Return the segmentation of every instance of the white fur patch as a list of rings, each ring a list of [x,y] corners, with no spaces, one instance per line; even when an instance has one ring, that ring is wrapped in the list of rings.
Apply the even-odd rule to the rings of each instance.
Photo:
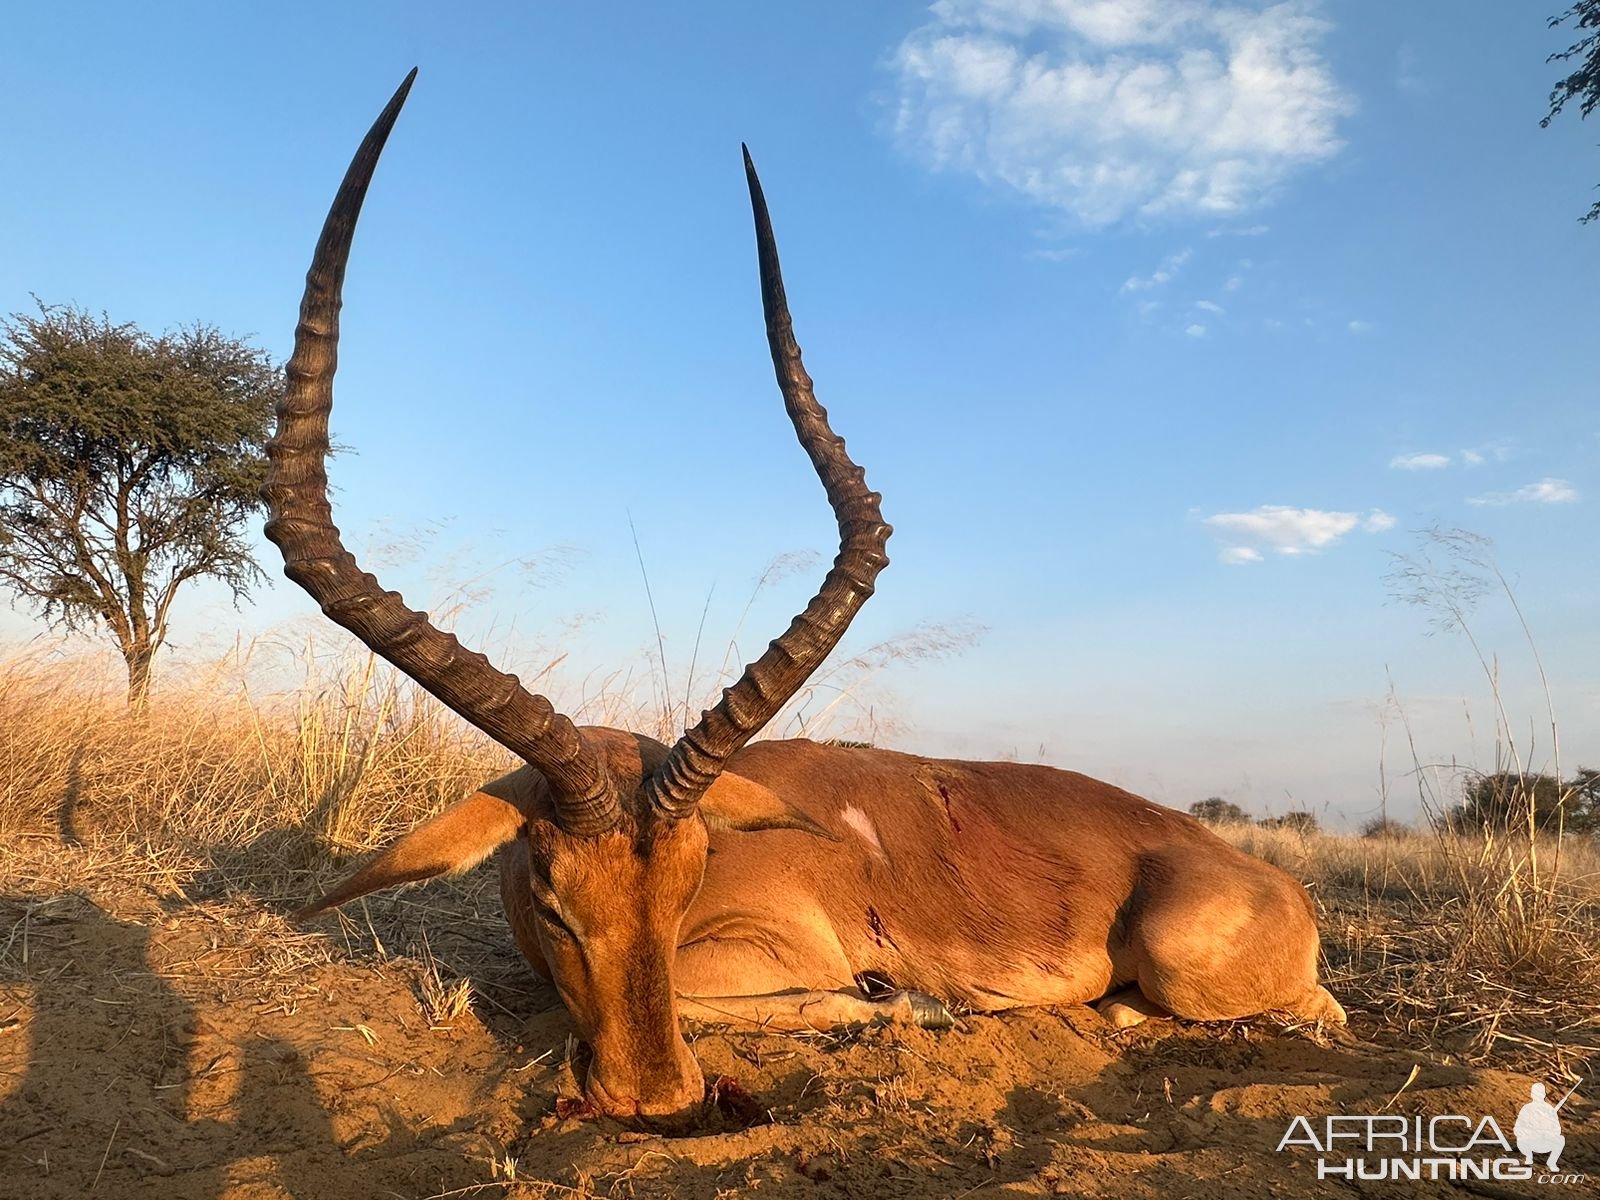
[[[883,848],[873,823],[864,811],[853,805],[846,805],[841,814],[841,820],[854,832],[873,849],[874,853],[880,857],[884,856]]]

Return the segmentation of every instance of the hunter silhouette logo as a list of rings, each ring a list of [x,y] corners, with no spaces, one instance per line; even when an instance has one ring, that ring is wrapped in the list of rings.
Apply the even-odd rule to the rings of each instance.
[[[1544,1084],[1536,1082],[1530,1088],[1530,1101],[1520,1109],[1513,1130],[1518,1152],[1524,1155],[1525,1161],[1530,1166],[1535,1155],[1548,1155],[1547,1165],[1550,1171],[1556,1170],[1559,1157],[1565,1146],[1558,1112],[1576,1091],[1577,1084],[1554,1106],[1545,1101],[1546,1090]]]
[[[1317,1124],[1305,1116],[1295,1116],[1276,1148],[1280,1153],[1293,1148],[1315,1152],[1316,1178],[1360,1181],[1436,1180],[1441,1181],[1488,1180],[1565,1184],[1587,1182],[1585,1173],[1558,1173],[1559,1160],[1566,1146],[1559,1112],[1578,1090],[1575,1084],[1557,1103],[1549,1103],[1544,1083],[1534,1082],[1529,1089],[1530,1100],[1519,1109],[1509,1139],[1494,1116],[1471,1117],[1463,1115],[1342,1114],[1324,1117]]]

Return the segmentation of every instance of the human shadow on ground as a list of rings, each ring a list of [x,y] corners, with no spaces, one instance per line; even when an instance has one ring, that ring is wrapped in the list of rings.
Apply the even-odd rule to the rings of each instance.
[[[153,924],[114,916],[81,894],[0,896],[0,1196],[21,1200],[64,1200],[89,1194],[181,1200],[215,1200],[226,1195],[283,1195],[305,1200],[353,1200],[383,1193],[409,1197],[484,1182],[486,1159],[465,1146],[469,1128],[425,1122],[416,1131],[401,1120],[342,1144],[301,1047],[250,1031],[220,1032],[169,981],[152,952]]]

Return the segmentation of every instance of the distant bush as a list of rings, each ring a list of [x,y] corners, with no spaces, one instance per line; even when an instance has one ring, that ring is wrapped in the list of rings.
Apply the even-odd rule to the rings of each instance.
[[[1248,823],[1250,819],[1247,813],[1238,805],[1219,797],[1214,796],[1190,805],[1188,810],[1191,815],[1209,824],[1220,825],[1242,824]]]
[[[1389,818],[1380,816],[1367,821],[1361,828],[1361,837],[1372,839],[1400,839],[1409,837],[1412,831],[1409,825]]]
[[[1552,831],[1559,827],[1570,833],[1589,834],[1600,832],[1600,770],[1580,767],[1573,778],[1564,782],[1552,775],[1504,771],[1470,776],[1463,784],[1460,803],[1446,811],[1441,819],[1446,828],[1458,832],[1492,829],[1526,828],[1531,820],[1534,829]]]
[[[1262,818],[1258,823],[1260,827],[1270,829],[1284,829],[1303,834],[1317,833],[1320,828],[1319,821],[1313,813],[1306,811],[1292,811],[1280,815]]]

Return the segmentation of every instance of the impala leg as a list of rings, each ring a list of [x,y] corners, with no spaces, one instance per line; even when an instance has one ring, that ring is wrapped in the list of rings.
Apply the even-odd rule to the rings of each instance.
[[[1340,1028],[1346,1020],[1342,1008],[1318,982],[1318,932],[1313,909],[1299,885],[1265,864],[1236,855],[1212,855],[1187,852],[1151,856],[1129,908],[1129,944],[1141,994],[1183,1020],[1231,1020],[1274,1011]]]
[[[1126,1029],[1142,1023],[1148,1019],[1171,1017],[1171,1013],[1149,999],[1134,985],[1108,995],[1095,1004],[1096,1011],[1117,1029]]]
[[[955,1018],[939,1000],[920,992],[900,991],[872,1001],[853,990],[823,991],[798,989],[761,995],[713,997],[699,996],[679,996],[679,1015],[700,1022],[725,1025],[745,1025],[781,1031],[827,1031],[840,1028],[856,1028],[875,1023],[903,1023],[928,1028],[950,1028]]]
[[[825,920],[805,920],[805,914],[790,914],[788,922],[764,922],[760,940],[732,937],[702,939],[680,948],[675,965],[675,986],[681,1016],[713,1024],[754,1026],[787,1031],[824,1031],[883,1023],[904,1023],[930,1028],[949,1028],[955,1021],[940,1001],[920,992],[903,990],[870,1000],[852,983],[852,968]]]

